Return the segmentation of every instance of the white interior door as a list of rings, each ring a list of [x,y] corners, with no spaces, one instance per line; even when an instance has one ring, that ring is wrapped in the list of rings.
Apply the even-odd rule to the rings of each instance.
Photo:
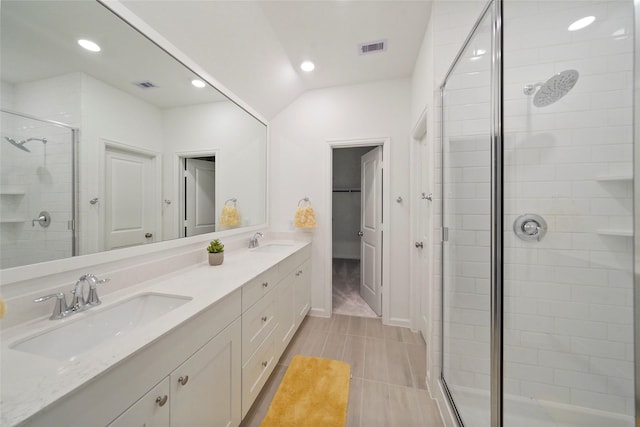
[[[105,248],[110,249],[155,242],[156,212],[154,208],[154,198],[157,193],[157,184],[154,178],[155,158],[144,154],[119,149],[112,147],[107,147],[105,153]]]
[[[213,232],[215,231],[215,162],[192,158],[187,158],[185,170],[185,196],[186,200],[183,220],[184,224],[185,236],[190,236]]]
[[[382,281],[382,163],[382,147],[377,147],[361,157],[361,251],[361,273],[360,294],[377,315],[381,315],[382,299],[381,285]]]
[[[429,338],[429,309],[431,268],[432,230],[432,203],[433,196],[431,192],[432,185],[429,147],[427,141],[426,132],[418,138],[413,140],[412,166],[414,183],[413,189],[412,212],[414,247],[412,255],[412,276],[415,301],[413,302],[414,308],[417,312],[418,324],[416,325],[422,333],[427,343]]]

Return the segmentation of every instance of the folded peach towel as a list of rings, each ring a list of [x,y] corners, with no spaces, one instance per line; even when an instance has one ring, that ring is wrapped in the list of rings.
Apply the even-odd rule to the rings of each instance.
[[[298,207],[295,216],[295,226],[299,228],[314,228],[317,226],[314,209],[310,205],[306,206]]]
[[[240,225],[240,216],[236,206],[235,205],[225,204],[222,209],[220,221],[220,226],[230,227],[234,227]]]

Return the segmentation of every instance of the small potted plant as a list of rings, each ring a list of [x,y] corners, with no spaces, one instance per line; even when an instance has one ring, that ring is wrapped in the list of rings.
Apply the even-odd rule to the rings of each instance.
[[[223,263],[224,257],[224,246],[219,239],[214,239],[216,240],[211,241],[209,246],[207,248],[209,264],[212,265],[219,265]]]

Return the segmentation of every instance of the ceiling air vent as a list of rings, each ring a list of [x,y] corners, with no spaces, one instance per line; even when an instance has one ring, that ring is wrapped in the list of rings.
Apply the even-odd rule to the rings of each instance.
[[[358,44],[358,48],[359,54],[362,55],[385,51],[386,51],[387,47],[387,40],[379,40],[376,41]]]
[[[157,86],[153,83],[149,81],[141,81],[139,82],[134,82],[134,86],[135,85],[140,88],[143,89],[157,88],[159,86]]]

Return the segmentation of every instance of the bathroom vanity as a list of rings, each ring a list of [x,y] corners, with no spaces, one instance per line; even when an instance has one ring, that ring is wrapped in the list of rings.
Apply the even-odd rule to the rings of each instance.
[[[166,426],[239,425],[275,367],[278,360],[310,308],[310,265],[311,243],[296,241],[262,242],[258,248],[228,251],[221,266],[212,267],[203,262],[107,295],[103,299],[102,305],[64,319],[52,321],[41,318],[4,330],[2,336],[2,425],[49,426]],[[105,333],[106,328],[118,320],[129,325],[116,334]],[[58,334],[62,334],[70,345],[56,346]],[[97,337],[89,344],[83,344],[91,335]]]

